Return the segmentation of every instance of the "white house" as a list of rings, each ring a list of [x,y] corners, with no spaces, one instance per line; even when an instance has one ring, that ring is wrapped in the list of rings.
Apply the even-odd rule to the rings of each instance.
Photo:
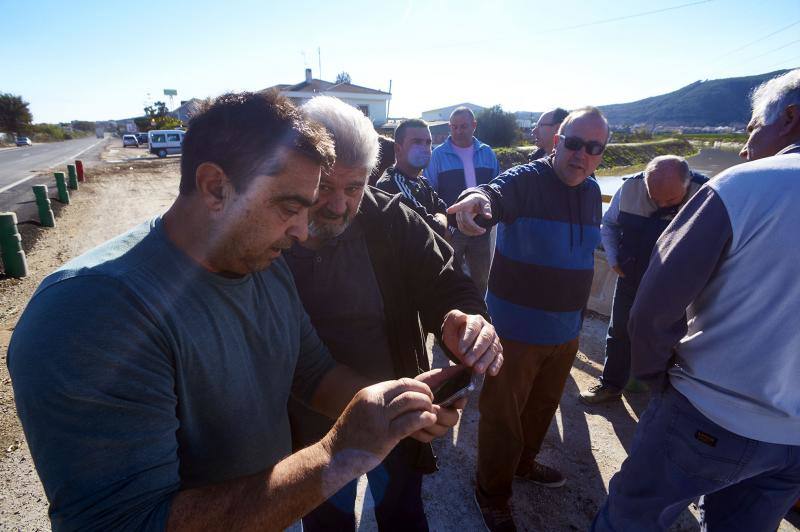
[[[325,95],[335,97],[359,109],[372,121],[374,125],[379,126],[387,122],[389,101],[391,100],[391,93],[347,83],[335,83],[313,78],[311,68],[306,68],[305,73],[305,81],[293,85],[281,84],[266,88],[264,91],[271,90],[278,90],[298,105],[302,105],[306,101],[318,95]]]
[[[472,110],[475,115],[476,115],[487,108],[471,103],[466,102],[463,103],[441,108],[425,111],[422,112],[422,119],[427,122],[444,121],[449,121],[450,115],[452,111],[459,107],[466,107]]]

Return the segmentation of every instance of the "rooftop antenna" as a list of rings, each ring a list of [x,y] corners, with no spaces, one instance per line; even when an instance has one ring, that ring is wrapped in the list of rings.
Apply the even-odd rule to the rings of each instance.
[[[321,63],[321,49],[322,48],[318,47],[318,57],[319,75],[319,79],[323,79]]]
[[[305,50],[301,50],[301,52],[300,52],[303,58],[304,68],[306,68],[308,67],[308,63]]]

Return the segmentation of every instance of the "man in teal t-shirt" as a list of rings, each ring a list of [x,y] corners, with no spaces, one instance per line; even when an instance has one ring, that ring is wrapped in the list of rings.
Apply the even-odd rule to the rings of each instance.
[[[378,464],[401,439],[410,435],[425,442],[443,433],[458,420],[457,410],[431,405],[431,390],[448,372],[375,384],[334,362],[310,325],[281,252],[307,235],[307,209],[316,199],[321,168],[330,167],[334,153],[329,136],[319,127],[305,120],[288,100],[274,94],[243,93],[222,95],[193,118],[182,149],[180,195],[166,213],[68,263],[41,284],[19,322],[7,355],[20,418],[49,502],[53,529],[174,529],[181,530],[284,528],[353,479]],[[338,421],[322,440],[291,455],[286,404],[290,394]]]

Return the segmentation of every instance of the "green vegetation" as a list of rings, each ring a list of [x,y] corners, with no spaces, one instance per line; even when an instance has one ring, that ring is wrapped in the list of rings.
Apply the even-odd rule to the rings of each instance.
[[[0,93],[0,132],[20,134],[25,134],[30,126],[33,119],[29,109],[29,103],[24,101],[21,96],[14,95],[7,93]]]
[[[601,169],[629,166],[640,164],[645,164],[655,157],[670,154],[686,157],[696,154],[698,150],[685,139],[666,139],[647,142],[620,144],[613,143],[608,145],[603,155],[603,160],[600,166]]]
[[[518,140],[521,133],[517,126],[515,114],[505,112],[499,104],[480,112],[476,117],[478,125],[475,136],[491,146],[506,147],[513,146]]]
[[[179,119],[169,114],[166,104],[158,100],[151,106],[144,107],[145,117],[135,118],[134,122],[140,132],[146,132],[152,130],[175,129],[181,127],[182,123]]]
[[[670,154],[686,157],[696,154],[698,150],[687,140],[683,139],[668,138],[649,142],[609,144],[604,152],[602,161],[597,173],[599,175],[608,175],[619,172],[622,167],[633,172],[638,165],[644,167],[653,157]],[[533,148],[494,148],[497,156],[501,171],[505,170],[514,166],[528,162],[528,156]]]
[[[685,139],[691,141],[716,142],[735,142],[743,144],[747,141],[748,135],[745,133],[729,133],[725,134],[717,133],[703,133],[701,134],[686,134],[678,135],[679,138]]]
[[[89,136],[89,132],[78,130],[66,131],[62,125],[54,124],[40,123],[29,126],[27,132],[31,139],[34,143],[62,141]]]

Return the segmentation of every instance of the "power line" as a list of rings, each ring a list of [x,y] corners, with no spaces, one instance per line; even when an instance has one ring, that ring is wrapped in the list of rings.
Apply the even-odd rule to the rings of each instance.
[[[716,0],[699,0],[678,5],[616,17],[569,26],[554,28],[543,30],[537,30],[536,35],[579,29],[625,20],[647,16],[664,12],[681,9],[692,6],[714,2]],[[510,36],[503,39],[496,38],[462,42],[426,47],[423,49],[438,49],[458,47],[499,41],[515,38]]]
[[[663,12],[680,9],[697,5],[713,2],[715,0],[702,0],[674,6],[628,15],[591,22],[576,25],[557,28],[541,31],[537,31],[537,34],[549,33],[563,31],[578,29],[624,20],[646,16]]]
[[[715,58],[714,61],[727,57],[737,52],[749,47],[777,34],[782,32],[796,25],[800,24],[800,20],[794,22],[767,35],[755,40],[735,49]]]
[[[781,46],[768,51],[756,56],[750,58],[745,61],[752,61],[752,60],[760,58],[771,53],[788,47],[799,42],[800,42],[800,39],[798,39],[790,42]]]
[[[763,68],[768,69],[773,68],[779,66],[785,65],[790,62],[794,62],[796,61],[800,62],[800,56],[795,56],[795,57],[778,62]],[[796,66],[794,67],[787,67],[790,68],[797,68]]]

